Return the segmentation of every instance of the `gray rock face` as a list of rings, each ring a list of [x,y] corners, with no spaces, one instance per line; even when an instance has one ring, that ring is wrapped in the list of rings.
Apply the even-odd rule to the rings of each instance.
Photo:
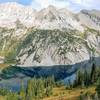
[[[0,56],[0,63],[4,63],[4,58]]]
[[[96,57],[100,57],[100,11],[94,10],[89,11],[87,10],[83,10],[78,14],[76,14],[63,8],[64,9],[58,9],[52,6],[50,6],[47,8],[43,9],[40,11],[36,11],[31,8],[32,7],[27,7],[20,5],[16,3],[8,3],[4,4],[0,4],[0,56],[4,57],[6,62],[11,61],[16,59],[20,65],[27,66],[42,66],[63,65],[74,64],[89,60]],[[95,61],[99,66],[99,61]],[[93,59],[90,61],[93,62]]]
[[[28,28],[33,27],[40,29],[61,29],[65,28],[70,29],[75,29],[83,32],[84,31],[84,27],[90,27],[94,29],[100,30],[100,11],[94,10],[89,11],[87,10],[83,10],[78,14],[72,13],[74,12],[69,11],[65,8],[61,9],[59,9],[53,6],[49,6],[48,8],[43,9],[39,11],[34,10],[29,6],[24,6],[20,4],[14,3],[13,2],[11,3],[0,4],[0,27],[5,27],[9,29],[10,28],[16,28],[16,21],[19,20],[23,25],[24,26]]]
[[[78,14],[78,18],[81,24],[85,25],[87,27],[94,28],[92,29],[100,30],[100,11],[94,10],[89,11],[87,10],[83,10]]]
[[[31,36],[31,41],[23,48],[21,50],[18,56],[20,59],[20,64],[27,66],[41,66],[64,65],[74,64],[79,63],[84,61],[89,60],[93,57],[99,57],[100,55],[100,42],[99,40],[100,36],[94,33],[89,32],[85,33],[84,32],[85,37],[82,37],[82,36],[78,34],[78,30],[77,33],[77,35],[74,31],[70,30],[69,32],[56,30],[55,31],[51,31],[38,30],[34,31],[28,36],[32,35]],[[24,42],[21,44],[24,44],[25,40]],[[29,37],[25,38],[28,39]],[[92,60],[91,62],[93,62]]]

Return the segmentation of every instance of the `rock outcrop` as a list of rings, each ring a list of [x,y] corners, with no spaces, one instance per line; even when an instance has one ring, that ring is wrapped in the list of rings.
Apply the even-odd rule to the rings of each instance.
[[[87,10],[83,10],[79,13],[77,14],[67,10],[68,9],[62,8],[64,9],[57,9],[57,8],[53,6],[49,6],[48,8],[43,9],[39,11],[34,10],[30,7],[21,5],[16,3],[7,3],[3,4],[0,4],[0,56],[4,57],[6,59],[3,61],[7,62],[16,61],[17,59],[17,64],[23,65],[26,66],[42,66],[59,65],[63,65],[74,64],[82,62],[88,60],[92,62],[96,62],[99,66],[100,63],[96,60],[92,58],[99,57],[100,57],[100,11],[94,10],[89,11]]]

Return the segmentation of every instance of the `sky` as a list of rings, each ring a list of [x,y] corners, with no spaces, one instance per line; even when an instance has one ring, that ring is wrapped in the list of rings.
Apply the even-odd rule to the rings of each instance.
[[[21,4],[30,6],[35,9],[40,10],[40,9],[48,7],[49,5],[53,5],[59,8],[65,8],[70,9],[76,11],[80,11],[82,9],[90,9],[88,10],[95,9],[100,10],[100,0],[0,0],[0,3],[11,2],[16,2]]]

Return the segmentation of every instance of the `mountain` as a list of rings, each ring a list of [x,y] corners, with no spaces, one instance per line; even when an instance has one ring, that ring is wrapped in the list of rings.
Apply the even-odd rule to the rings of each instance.
[[[31,27],[32,24],[34,20],[35,9],[34,11],[31,7],[26,6],[28,7],[26,7],[24,6],[16,3],[14,2],[15,3],[11,2],[13,3],[8,3],[0,4],[0,26],[3,27],[11,28],[15,28],[16,26],[15,22],[18,20],[21,21],[21,22],[24,26]]]
[[[76,28],[80,30],[81,29],[82,31],[82,28],[76,20],[70,16],[72,14],[68,13],[69,17],[65,14],[63,14],[67,11],[64,12],[55,8],[54,6],[49,6],[48,8],[44,9],[40,10],[42,11],[37,12],[30,7],[26,7],[16,3],[6,3],[4,4],[0,4],[0,26],[3,27],[12,28],[16,27],[15,21],[16,22],[18,20],[25,26],[29,28],[30,27],[34,27],[44,29],[53,29],[66,28],[70,27],[68,28]],[[75,26],[76,24],[77,26],[77,27]],[[62,12],[59,12],[60,11]]]
[[[34,10],[30,7],[29,6],[25,6],[15,3],[3,3],[5,4],[0,4],[0,56],[5,57],[4,62],[13,62],[18,64],[22,66],[42,66],[63,65],[69,65],[69,64],[73,65],[77,63],[86,62],[83,64],[91,65],[95,61],[96,65],[100,65],[100,35],[100,11],[94,10],[88,11],[90,10],[83,10],[78,13],[74,13],[70,11],[65,8],[59,9],[53,6],[50,6],[39,11]]]
[[[87,10],[83,10],[78,14],[78,18],[79,18],[81,23],[86,26],[97,30],[100,30],[100,11],[94,10],[89,11]]]
[[[94,29],[100,30],[99,28],[100,26],[100,11],[94,10],[90,11],[86,10],[82,10],[81,12],[77,14],[67,10],[66,8],[59,9],[53,6],[49,6],[48,8],[45,8],[39,11],[32,9],[32,7],[28,6],[24,6],[20,4],[18,4],[14,2],[10,3],[8,3],[0,4],[0,27],[14,28],[16,27],[16,23],[15,23],[18,19],[23,25],[24,26],[28,27],[26,28],[32,27],[44,29],[61,29],[63,28],[76,29],[80,31],[83,31],[85,26],[90,27]]]

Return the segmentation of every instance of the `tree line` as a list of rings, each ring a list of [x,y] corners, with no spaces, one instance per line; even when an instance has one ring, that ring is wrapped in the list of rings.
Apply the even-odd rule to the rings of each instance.
[[[94,85],[96,87],[95,92],[96,90],[96,94],[94,94],[95,99],[96,100],[100,100],[100,67],[96,67],[96,66],[94,63],[91,68],[83,71],[84,70],[80,70],[77,72],[75,82],[74,80],[73,85],[72,83],[70,87],[74,88],[79,87],[84,88],[88,88],[89,86],[93,86]],[[86,99],[82,99],[80,100],[84,100]],[[94,100],[94,99],[90,99],[93,100]]]
[[[0,95],[5,96],[6,96],[6,99],[9,100],[40,100],[45,97],[48,97],[52,95],[53,91],[52,91],[55,85],[55,80],[53,76],[52,77],[42,78],[38,78],[34,77],[34,78],[29,80],[27,84],[27,87],[25,87],[23,80],[21,83],[21,87],[19,92],[18,93],[14,93],[4,89],[0,89]]]
[[[58,87],[58,88],[63,86],[63,83],[60,81],[55,81],[55,80],[54,76],[50,76],[52,77],[43,78],[39,78],[35,77],[31,79],[27,82],[27,86],[26,87],[23,80],[21,83],[21,87],[19,92],[18,93],[14,93],[4,89],[0,89],[0,95],[5,96],[6,96],[6,100],[41,100],[45,97],[49,97],[49,96],[53,95],[53,89],[54,87]],[[100,67],[96,67],[94,63],[91,68],[86,70],[78,70],[76,74],[76,78],[74,82],[73,83],[69,82],[70,83],[66,86],[70,88],[70,89],[79,87],[82,88],[88,88],[90,86],[94,86],[92,85],[96,86],[96,92],[95,96],[97,95],[96,99],[97,97],[98,99],[96,100],[99,100],[100,98]],[[80,96],[81,100],[85,100],[86,99],[82,99]],[[68,89],[67,87],[66,89]]]

